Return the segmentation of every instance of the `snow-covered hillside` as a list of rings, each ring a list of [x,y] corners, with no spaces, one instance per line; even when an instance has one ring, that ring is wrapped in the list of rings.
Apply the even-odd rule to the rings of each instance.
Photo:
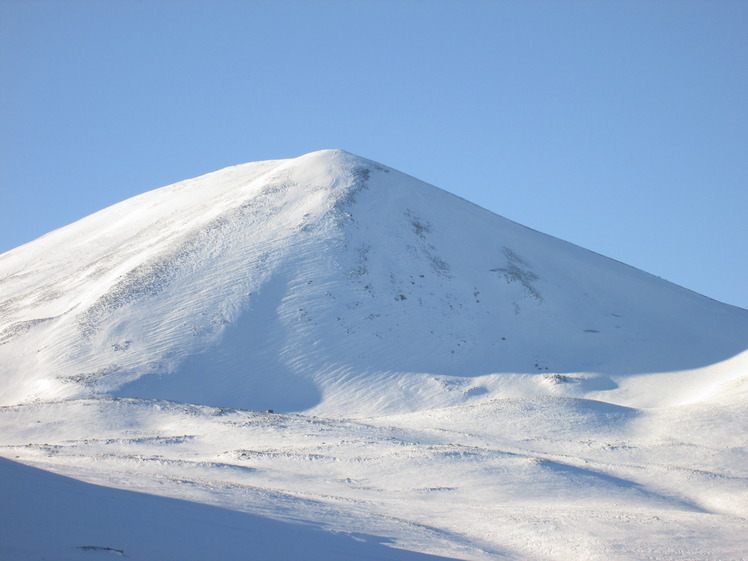
[[[0,261],[1,321],[0,366],[5,384],[3,404],[104,394],[168,399],[219,406],[356,415],[406,411],[462,403],[466,396],[484,399],[507,392],[545,393],[544,385],[563,379],[542,374],[565,374],[563,392],[571,396],[615,389],[627,376],[698,368],[727,359],[747,348],[748,312],[722,305],[580,248],[523,227],[398,172],[340,151],[322,151],[292,160],[257,163],[234,167],[135,197],[3,255]]]
[[[137,491],[189,501],[197,535],[213,525],[235,528],[214,548],[231,558],[248,532],[265,560],[279,539],[308,540],[306,555],[277,548],[277,559],[426,559],[428,554],[464,559],[739,559],[748,506],[745,405],[748,364],[748,312],[709,299],[612,260],[522,226],[397,171],[341,151],[327,150],[292,159],[241,165],[152,191],[104,210],[0,256],[0,455],[92,483],[129,490],[110,493],[117,526],[141,527],[143,509],[173,514],[181,502],[131,494]],[[121,553],[139,559],[206,559],[203,550],[155,541],[93,524],[88,542],[63,524],[41,546],[33,540],[36,516],[79,491],[93,502],[104,490],[3,462],[5,484],[0,535],[0,559],[90,558]],[[73,518],[90,519],[81,507]],[[43,525],[60,525],[45,514]]]

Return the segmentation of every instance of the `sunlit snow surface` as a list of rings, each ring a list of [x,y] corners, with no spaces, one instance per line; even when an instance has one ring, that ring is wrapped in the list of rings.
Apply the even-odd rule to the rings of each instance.
[[[748,510],[746,431],[748,312],[713,301],[616,262],[516,224],[390,168],[338,151],[322,151],[295,159],[246,164],[145,193],[0,256],[0,455],[25,465],[0,461],[0,559],[92,559],[126,555],[130,559],[426,559],[438,556],[460,559],[744,559]]]

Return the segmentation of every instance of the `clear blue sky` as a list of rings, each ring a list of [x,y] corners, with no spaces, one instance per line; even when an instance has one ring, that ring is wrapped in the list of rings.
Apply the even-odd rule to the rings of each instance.
[[[321,148],[340,148],[381,162],[443,188],[513,220],[632,265],[723,302],[748,308],[748,2],[711,0],[487,1],[468,0],[330,1],[0,0],[0,253],[100,209],[147,190],[238,163],[297,156]]]

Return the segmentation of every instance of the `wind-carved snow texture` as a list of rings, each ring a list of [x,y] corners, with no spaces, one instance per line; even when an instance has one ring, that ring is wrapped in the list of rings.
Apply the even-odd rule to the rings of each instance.
[[[0,331],[0,345],[7,343],[16,338],[26,333],[33,327],[41,323],[51,320],[55,318],[41,318],[37,319],[33,319],[24,321],[20,321],[12,324]]]
[[[145,193],[0,256],[0,455],[89,482],[157,495],[146,500],[122,491],[100,517],[89,514],[100,497],[97,488],[0,462],[5,508],[0,510],[0,559],[82,559],[123,554],[131,559],[235,558],[249,550],[285,559],[426,559],[438,555],[461,559],[737,559],[743,556],[748,456],[739,439],[745,437],[748,312],[713,301],[629,267],[519,225],[394,170],[340,151],[323,151],[292,159],[241,165]],[[48,504],[34,499],[37,487],[50,489]]]

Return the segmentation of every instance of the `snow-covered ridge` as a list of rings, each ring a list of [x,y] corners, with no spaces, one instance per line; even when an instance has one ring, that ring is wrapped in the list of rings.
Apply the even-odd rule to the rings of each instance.
[[[615,391],[626,376],[697,369],[733,356],[748,348],[748,313],[715,302],[624,265],[521,226],[390,168],[337,150],[325,150],[297,158],[239,165],[136,196],[0,256],[0,371],[6,388],[1,403],[107,394],[162,398],[220,406],[358,414],[407,411],[486,398],[508,392],[584,394]]]

